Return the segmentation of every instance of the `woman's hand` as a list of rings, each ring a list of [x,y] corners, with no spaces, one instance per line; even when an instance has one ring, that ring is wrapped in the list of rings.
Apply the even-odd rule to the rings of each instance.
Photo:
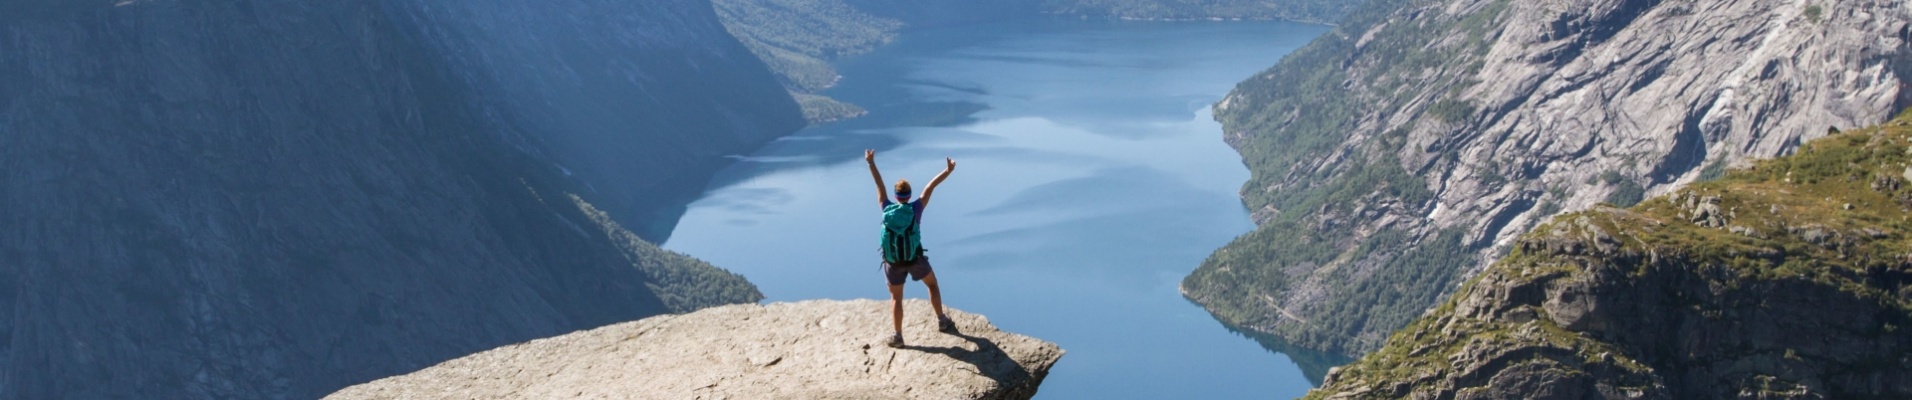
[[[953,170],[956,164],[951,158],[946,158],[946,170]]]
[[[875,154],[873,149],[866,149],[864,156],[866,163],[874,164],[874,154]]]

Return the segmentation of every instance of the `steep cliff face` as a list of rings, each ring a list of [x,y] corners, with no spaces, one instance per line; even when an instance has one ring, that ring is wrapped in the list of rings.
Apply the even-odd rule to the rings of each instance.
[[[1335,373],[1309,398],[1614,399],[1827,399],[1912,397],[1912,336],[1904,332],[1912,321],[1912,261],[1907,260],[1912,204],[1912,118],[1900,118],[1884,128],[1829,137],[1809,143],[1796,155],[1729,172],[1720,181],[1697,184],[1628,209],[1605,207],[1564,215],[1517,240],[1513,253],[1481,274],[1441,307],[1392,336],[1385,348]]]
[[[619,203],[652,186],[603,184],[642,174],[645,184],[681,178],[667,162],[743,146],[773,134],[749,127],[794,126],[795,110],[787,99],[757,111],[740,111],[755,104],[698,91],[700,82],[729,80],[737,96],[777,90],[763,71],[716,24],[697,1],[596,2],[448,3],[358,0],[306,2],[238,1],[12,1],[0,22],[0,143],[0,358],[0,398],[312,398],[344,386],[412,370],[498,345],[662,313],[762,298],[743,278],[639,240],[585,201]],[[521,55],[522,41],[545,43],[550,51],[618,50],[625,61],[647,57],[695,64],[677,67]],[[606,141],[601,153],[577,150],[587,136],[615,134],[544,123],[572,119],[653,124]],[[572,37],[576,32],[510,28],[569,17],[605,35]],[[661,116],[641,108],[677,98],[711,107],[716,111]],[[595,157],[663,160],[618,172]],[[718,127],[722,141],[703,145],[699,123]],[[487,4],[522,20],[498,21],[477,10]],[[587,85],[624,86],[571,94]],[[623,70],[621,85],[602,77]],[[546,78],[551,88],[523,89]],[[616,188],[625,195],[591,197]],[[623,103],[641,95],[658,101]]]
[[[721,399],[1030,399],[1052,366],[1065,354],[1056,344],[999,330],[981,316],[952,309],[947,311],[960,330],[953,334],[938,333],[926,302],[912,299],[906,308],[923,312],[910,315],[904,328],[908,347],[892,349],[877,343],[890,333],[888,302],[861,300],[723,306],[682,315],[660,316],[502,347],[450,361],[413,373],[350,387],[325,397],[334,400],[379,399],[534,399],[557,398]]]
[[[1388,333],[1409,322],[1466,275],[1507,250],[1512,238],[1553,214],[1608,202],[1624,205],[1708,177],[1744,160],[1782,155],[1831,128],[1879,123],[1912,100],[1902,81],[1912,70],[1912,7],[1897,1],[1713,1],[1581,0],[1552,2],[1387,0],[1370,3],[1332,32],[1242,84],[1215,108],[1228,136],[1254,174],[1242,193],[1261,227],[1217,252],[1183,283],[1185,293],[1231,323],[1280,335],[1304,347],[1354,354],[1376,349]]]

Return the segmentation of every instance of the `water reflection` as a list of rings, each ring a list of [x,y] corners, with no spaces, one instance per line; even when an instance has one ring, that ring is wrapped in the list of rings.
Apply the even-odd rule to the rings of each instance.
[[[1279,337],[1244,328],[1215,319],[1229,331],[1255,341],[1263,347],[1274,353],[1286,355],[1299,366],[1303,374],[1313,386],[1321,385],[1328,371],[1333,368],[1351,363],[1354,359],[1337,354],[1320,352],[1294,346]]]

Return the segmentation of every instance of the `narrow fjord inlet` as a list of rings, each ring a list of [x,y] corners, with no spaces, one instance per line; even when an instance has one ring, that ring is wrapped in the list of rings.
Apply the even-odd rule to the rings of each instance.
[[[1043,383],[1042,398],[1293,398],[1310,389],[1327,367],[1271,351],[1231,331],[1177,292],[1178,282],[1216,248],[1253,228],[1236,192],[1249,175],[1208,111],[1237,81],[1256,73],[1327,29],[1323,26],[1278,22],[1138,22],[1036,19],[908,33],[878,51],[839,62],[844,81],[827,95],[869,108],[869,116],[807,130],[774,142],[719,174],[703,198],[693,202],[664,245],[745,275],[772,300],[885,298],[876,246],[879,214],[861,158],[863,148],[876,148],[887,179],[926,183],[950,156],[960,164],[924,213],[922,230],[948,305],[987,315],[998,326],[1054,341],[1069,350],[1068,359]],[[932,318],[928,308],[906,309],[908,319]],[[924,298],[923,286],[911,283],[905,295]]]

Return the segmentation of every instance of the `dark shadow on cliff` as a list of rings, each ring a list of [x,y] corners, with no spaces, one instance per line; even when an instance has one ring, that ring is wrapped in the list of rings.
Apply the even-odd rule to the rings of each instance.
[[[981,375],[988,377],[996,382],[999,387],[1008,388],[1017,386],[1036,379],[1030,372],[989,339],[957,333],[950,334],[959,337],[976,345],[976,350],[971,350],[960,347],[942,347],[906,345],[904,349],[945,355],[955,359],[975,365]]]

